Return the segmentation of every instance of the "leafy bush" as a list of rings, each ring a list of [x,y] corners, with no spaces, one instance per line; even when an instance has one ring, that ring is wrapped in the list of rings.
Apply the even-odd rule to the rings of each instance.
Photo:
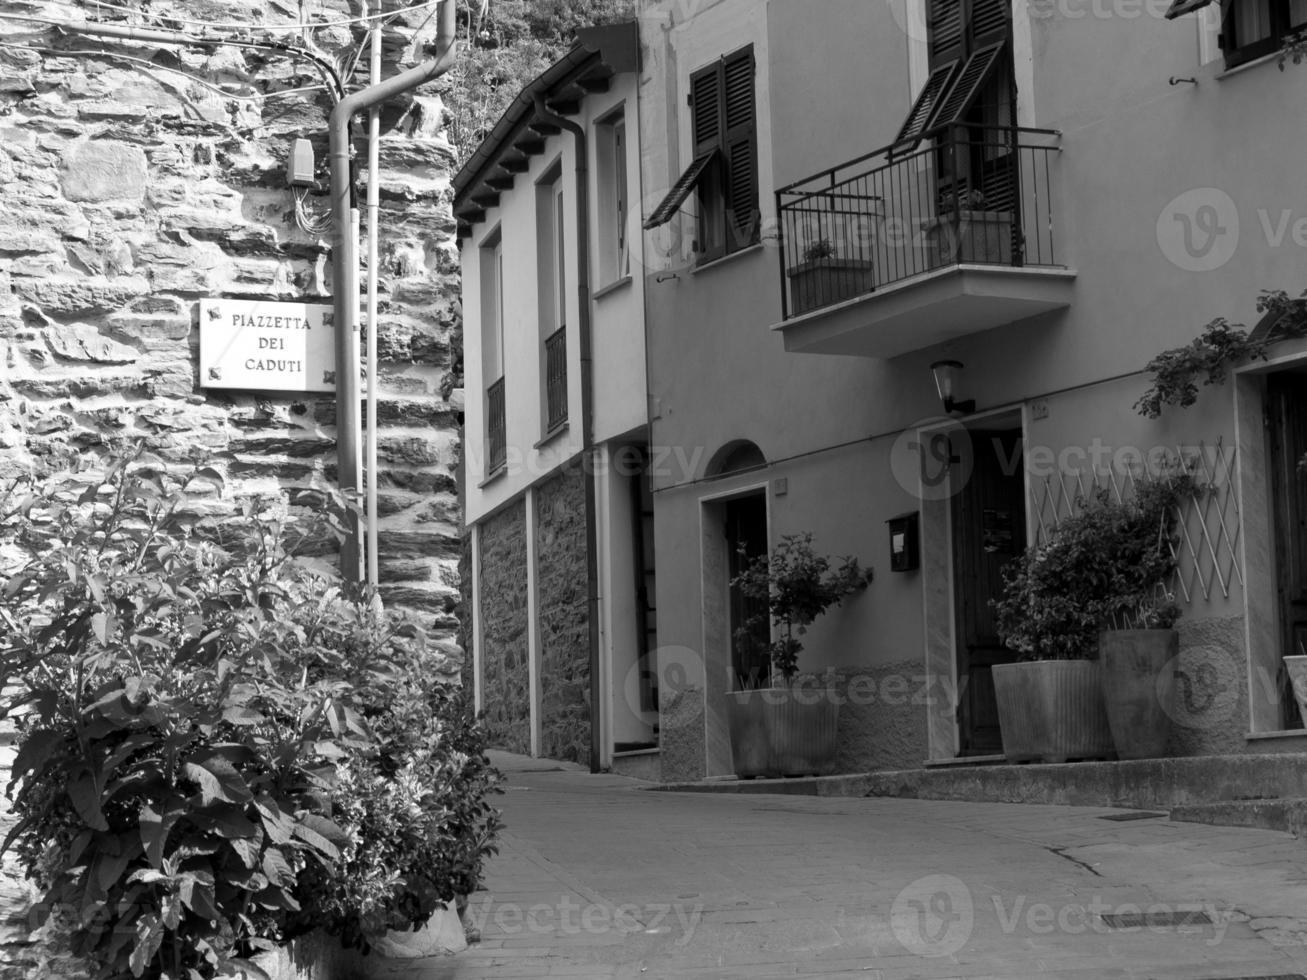
[[[0,555],[21,556],[0,593],[0,668],[6,683],[0,713],[19,720],[18,752],[9,791],[19,821],[7,841],[44,893],[41,910],[60,917],[89,977],[208,978],[240,968],[261,975],[247,957],[322,924],[363,946],[373,927],[418,924],[440,898],[475,883],[498,823],[484,796],[494,785],[463,702],[434,681],[421,631],[386,616],[373,596],[346,592],[330,568],[292,554],[294,543],[335,525],[325,508],[312,529],[248,502],[235,523],[201,519],[193,498],[220,475],[203,469],[180,481],[160,470],[123,460],[101,475],[67,474],[0,493]],[[355,781],[376,782],[389,773],[423,785],[411,798],[375,794],[368,800],[376,821],[359,821],[342,805]],[[394,873],[381,891],[362,883],[366,869],[353,859],[385,839]],[[391,841],[388,820],[406,825],[406,833]]]
[[[806,533],[795,535],[785,535],[770,555],[757,555],[731,583],[749,603],[751,610],[734,634],[747,655],[762,644],[772,666],[789,685],[797,672],[797,658],[803,647],[800,639],[818,616],[847,597],[861,591],[871,580],[871,572],[861,569],[856,558],[844,556],[839,567],[832,570],[829,558],[816,555],[811,546],[812,534]],[[759,640],[770,636],[770,622],[778,626],[782,635],[774,641]],[[744,678],[755,683],[762,678]]]
[[[1054,527],[1043,544],[1033,548],[1004,568],[1004,595],[993,603],[1000,639],[1028,659],[1083,659],[1096,657],[1098,632],[1110,625],[1170,628],[1180,612],[1164,585],[1176,568],[1172,545],[1179,499],[1195,490],[1193,478],[1184,472],[1167,476],[1137,480],[1134,498],[1121,503],[1112,499],[1106,488],[1098,488],[1088,500],[1079,499],[1077,513]]]

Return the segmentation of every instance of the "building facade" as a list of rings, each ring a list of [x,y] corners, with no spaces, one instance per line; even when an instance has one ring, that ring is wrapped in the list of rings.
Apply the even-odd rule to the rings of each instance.
[[[501,745],[525,753],[601,766],[636,765],[655,743],[657,708],[647,657],[655,634],[644,345],[642,244],[631,209],[640,185],[639,157],[629,149],[640,127],[636,96],[638,41],[634,24],[585,31],[573,49],[523,91],[454,182],[463,256],[466,378],[470,378],[466,412],[466,519],[471,539],[472,649],[478,702]]]
[[[724,695],[739,686],[738,605],[729,584],[737,549],[760,553],[792,533],[811,532],[819,552],[854,555],[877,572],[869,589],[819,621],[805,638],[803,670],[827,678],[841,695],[841,770],[900,768],[996,756],[1001,751],[990,668],[1014,657],[998,640],[989,601],[999,595],[1001,567],[1066,517],[1095,486],[1126,497],[1138,475],[1182,460],[1205,487],[1183,505],[1174,591],[1181,605],[1178,714],[1169,751],[1177,755],[1296,750],[1305,743],[1280,662],[1304,641],[1303,433],[1307,344],[1293,324],[1264,323],[1270,356],[1237,368],[1227,383],[1203,388],[1195,404],[1148,419],[1134,408],[1150,381],[1144,366],[1160,351],[1188,344],[1213,317],[1254,326],[1261,290],[1302,291],[1304,226],[1295,210],[1293,152],[1273,149],[1301,125],[1307,74],[1275,68],[1275,51],[1307,12],[1296,2],[1106,4],[909,0],[880,4],[786,0],[665,1],[642,6],[638,104],[648,428],[657,608],[658,772],[665,780],[723,775],[732,771]],[[914,539],[915,554],[891,549]]]

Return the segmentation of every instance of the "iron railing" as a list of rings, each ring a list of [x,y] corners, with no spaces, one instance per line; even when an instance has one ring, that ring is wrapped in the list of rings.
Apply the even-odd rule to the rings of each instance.
[[[495,474],[506,466],[507,458],[505,395],[504,377],[501,377],[487,389],[487,426],[488,458],[487,475]]]
[[[882,149],[780,189],[776,194],[780,222],[784,317],[788,319],[865,294],[916,275],[959,264],[989,264],[1007,266],[1056,266],[1052,197],[1056,131],[1013,127],[954,126],[927,131],[919,138]]]
[[[546,399],[547,431],[552,432],[566,423],[568,416],[567,364],[566,351],[566,327],[561,327],[544,340],[546,371]]]

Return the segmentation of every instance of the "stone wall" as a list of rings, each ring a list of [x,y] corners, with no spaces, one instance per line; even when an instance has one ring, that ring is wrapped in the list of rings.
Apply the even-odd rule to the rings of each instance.
[[[482,648],[481,653],[483,723],[493,747],[530,755],[530,719],[527,603],[528,587],[525,511],[524,502],[520,499],[480,524],[480,569],[479,592]]]
[[[332,396],[246,394],[202,389],[198,375],[198,300],[209,297],[328,302],[332,291],[329,238],[301,230],[285,175],[288,146],[297,136],[312,140],[324,187],[328,101],[313,66],[286,51],[213,43],[183,47],[90,38],[33,21],[5,20],[5,46],[0,47],[0,481],[72,465],[92,466],[112,453],[140,444],[176,471],[202,461],[225,473],[228,497],[208,504],[216,513],[233,512],[239,498],[295,494],[335,484],[335,404]],[[381,580],[387,604],[412,611],[429,628],[440,655],[431,667],[455,677],[463,655],[456,641],[460,515],[455,483],[461,381],[458,377],[459,281],[449,187],[454,154],[443,132],[443,110],[437,82],[386,109],[380,171],[379,307]],[[357,0],[326,0],[310,5],[281,0],[154,0],[137,13],[78,1],[8,0],[5,13],[64,23],[86,20],[173,29],[183,21],[295,26],[304,11],[317,20],[341,21],[361,12]],[[437,21],[421,8],[399,16],[386,31],[386,74],[427,57]],[[20,909],[23,887],[0,874],[0,945],[16,976],[56,975],[10,953],[28,945]],[[340,25],[310,32],[315,49],[348,65],[365,35],[362,27]],[[245,28],[209,32],[225,40],[303,42],[309,33]],[[313,193],[307,206],[319,217],[327,211],[326,195]]]
[[[579,468],[568,468],[536,489],[537,602],[540,640],[541,755],[551,759],[587,763],[590,757],[590,700],[589,625],[586,592],[586,536],[583,475]]]

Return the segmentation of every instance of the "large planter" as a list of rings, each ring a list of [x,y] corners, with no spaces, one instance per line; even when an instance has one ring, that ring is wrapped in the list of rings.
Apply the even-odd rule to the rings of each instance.
[[[1074,759],[1101,759],[1113,756],[1113,744],[1104,704],[1100,665],[1095,661],[1065,660],[1061,661],[1037,661],[996,665],[992,668],[1004,753],[1009,762],[1031,762],[1059,763]]]
[[[1283,657],[1284,662],[1292,688],[1295,700],[1305,727],[1307,727],[1307,656],[1293,655]]]
[[[833,257],[822,257],[805,261],[787,270],[790,281],[790,313],[796,316],[850,299],[871,291],[875,286],[873,264],[870,260]]]
[[[926,237],[930,267],[935,268],[956,264],[991,264],[1010,265],[1012,261],[1012,213],[1005,211],[963,210],[957,213],[945,212],[925,223]]]
[[[834,772],[837,747],[838,700],[831,691],[809,688],[772,688],[728,693],[728,717],[734,769],[737,776],[743,778],[830,774]]]
[[[1175,703],[1175,667],[1179,649],[1178,632],[1168,629],[1105,630],[1099,637],[1099,660],[1102,672],[1104,699],[1110,728],[1118,757],[1124,759],[1156,758],[1166,755]]]

